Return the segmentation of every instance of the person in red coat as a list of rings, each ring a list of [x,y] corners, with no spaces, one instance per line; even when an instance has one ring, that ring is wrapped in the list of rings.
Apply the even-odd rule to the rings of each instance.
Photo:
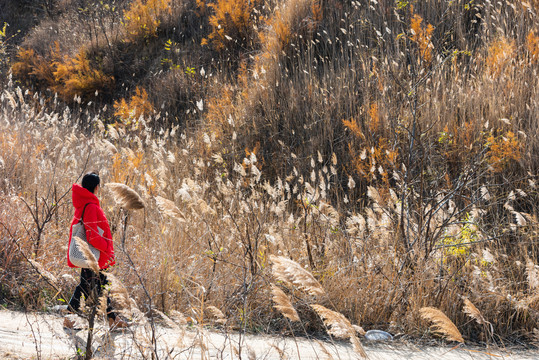
[[[68,305],[68,311],[75,313],[80,312],[80,301],[82,294],[87,300],[95,289],[98,297],[101,296],[103,287],[109,284],[104,271],[115,264],[114,247],[111,232],[108,221],[101,207],[97,195],[100,188],[100,179],[98,173],[93,172],[85,174],[80,185],[76,184],[72,185],[72,200],[75,210],[73,219],[71,223],[69,238],[70,243],[73,228],[82,218],[86,232],[86,236],[88,243],[100,251],[98,265],[100,269],[99,274],[88,268],[81,268],[80,283],[76,288],[72,297]],[[111,306],[110,298],[107,298],[107,316],[111,327],[120,328],[126,327],[128,325],[114,313]],[[73,328],[74,322],[65,317],[64,326],[68,328]],[[67,262],[69,267],[77,267],[70,262],[68,249]]]

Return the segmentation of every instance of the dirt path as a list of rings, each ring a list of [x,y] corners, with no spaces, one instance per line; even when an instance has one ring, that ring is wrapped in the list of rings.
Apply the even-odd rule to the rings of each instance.
[[[228,334],[198,329],[171,328],[159,325],[157,329],[157,338],[159,358],[165,359],[169,353],[172,359],[231,359],[281,359],[354,359],[359,358],[347,343],[332,344],[306,340],[271,336],[241,336],[236,333]],[[70,359],[77,353],[76,344],[83,349],[87,331],[67,331],[62,328],[62,316],[53,314],[22,313],[3,310],[0,313],[0,359]],[[468,348],[452,349],[448,348],[420,348],[399,342],[382,344],[370,343],[363,340],[369,359],[445,359],[449,360],[466,359],[539,359],[539,352],[513,352],[497,350],[490,350],[490,354],[483,350]],[[108,332],[104,324],[99,324],[96,329],[96,357],[104,359],[143,359],[142,353],[150,347],[148,326],[133,326],[127,331]]]

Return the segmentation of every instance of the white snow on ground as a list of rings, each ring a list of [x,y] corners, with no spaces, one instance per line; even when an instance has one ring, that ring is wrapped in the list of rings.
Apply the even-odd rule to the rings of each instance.
[[[318,359],[359,359],[350,345],[344,342],[335,343],[297,338],[270,336],[242,336],[237,333],[229,333],[210,331],[198,328],[170,328],[159,325],[156,329],[159,359],[299,359],[303,360]],[[2,310],[0,314],[0,359],[72,359],[77,352],[76,343],[82,348],[87,335],[86,331],[65,331],[62,326],[63,317],[55,314],[24,313]],[[445,359],[449,360],[468,359],[539,359],[539,351],[516,352],[518,351],[469,348],[465,346],[455,349],[449,347],[419,347],[399,342],[385,343],[370,343],[362,339],[369,359],[420,359]],[[104,359],[144,359],[142,353],[150,346],[149,338],[151,334],[148,327],[140,326],[131,326],[128,330],[109,332],[101,322],[96,328],[95,344],[97,352],[94,357]]]

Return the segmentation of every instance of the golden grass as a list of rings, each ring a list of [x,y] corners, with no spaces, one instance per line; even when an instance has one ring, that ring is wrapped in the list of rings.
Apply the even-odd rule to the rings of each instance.
[[[282,315],[286,317],[292,321],[301,321],[298,314],[287,295],[277,286],[273,283],[271,286],[273,298],[272,299],[275,303],[274,307],[281,312]]]
[[[280,256],[271,255],[270,259],[273,265],[272,270],[273,274],[277,280],[282,281],[287,284],[292,284],[314,296],[321,296],[325,295],[325,291],[321,285],[309,271],[305,270],[302,266],[290,259]]]
[[[368,358],[364,349],[356,335],[356,331],[348,319],[343,314],[329,309],[321,305],[313,304],[311,306],[323,320],[329,334],[342,339],[349,339],[352,344],[354,351],[364,358]]]
[[[132,189],[126,185],[117,183],[107,183],[106,186],[112,192],[117,204],[127,210],[135,210],[144,208],[144,203],[142,199],[139,194]]]
[[[430,307],[425,307],[420,309],[420,313],[421,317],[432,322],[433,323],[432,328],[435,332],[440,334],[447,338],[448,340],[457,342],[464,343],[464,340],[461,333],[455,325],[443,312],[438,309]]]

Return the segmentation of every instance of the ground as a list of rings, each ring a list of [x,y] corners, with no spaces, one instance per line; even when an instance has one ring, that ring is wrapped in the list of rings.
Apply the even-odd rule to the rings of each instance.
[[[156,329],[159,359],[302,359],[360,359],[349,344],[344,342],[335,343],[289,337],[241,335],[236,332],[212,331],[197,327],[175,327],[158,324]],[[83,344],[87,334],[86,330],[76,331],[68,331],[63,328],[63,317],[58,314],[27,313],[2,310],[0,314],[0,359],[72,359],[77,353],[76,344]],[[448,347],[421,347],[398,341],[386,343],[374,343],[361,339],[369,359],[445,359],[449,360],[466,359],[539,359],[539,351],[523,351],[503,349],[481,349],[464,346],[458,348]],[[96,328],[96,359],[144,359],[143,353],[149,354],[151,333],[149,325],[132,325],[128,330],[110,332],[101,321]]]

